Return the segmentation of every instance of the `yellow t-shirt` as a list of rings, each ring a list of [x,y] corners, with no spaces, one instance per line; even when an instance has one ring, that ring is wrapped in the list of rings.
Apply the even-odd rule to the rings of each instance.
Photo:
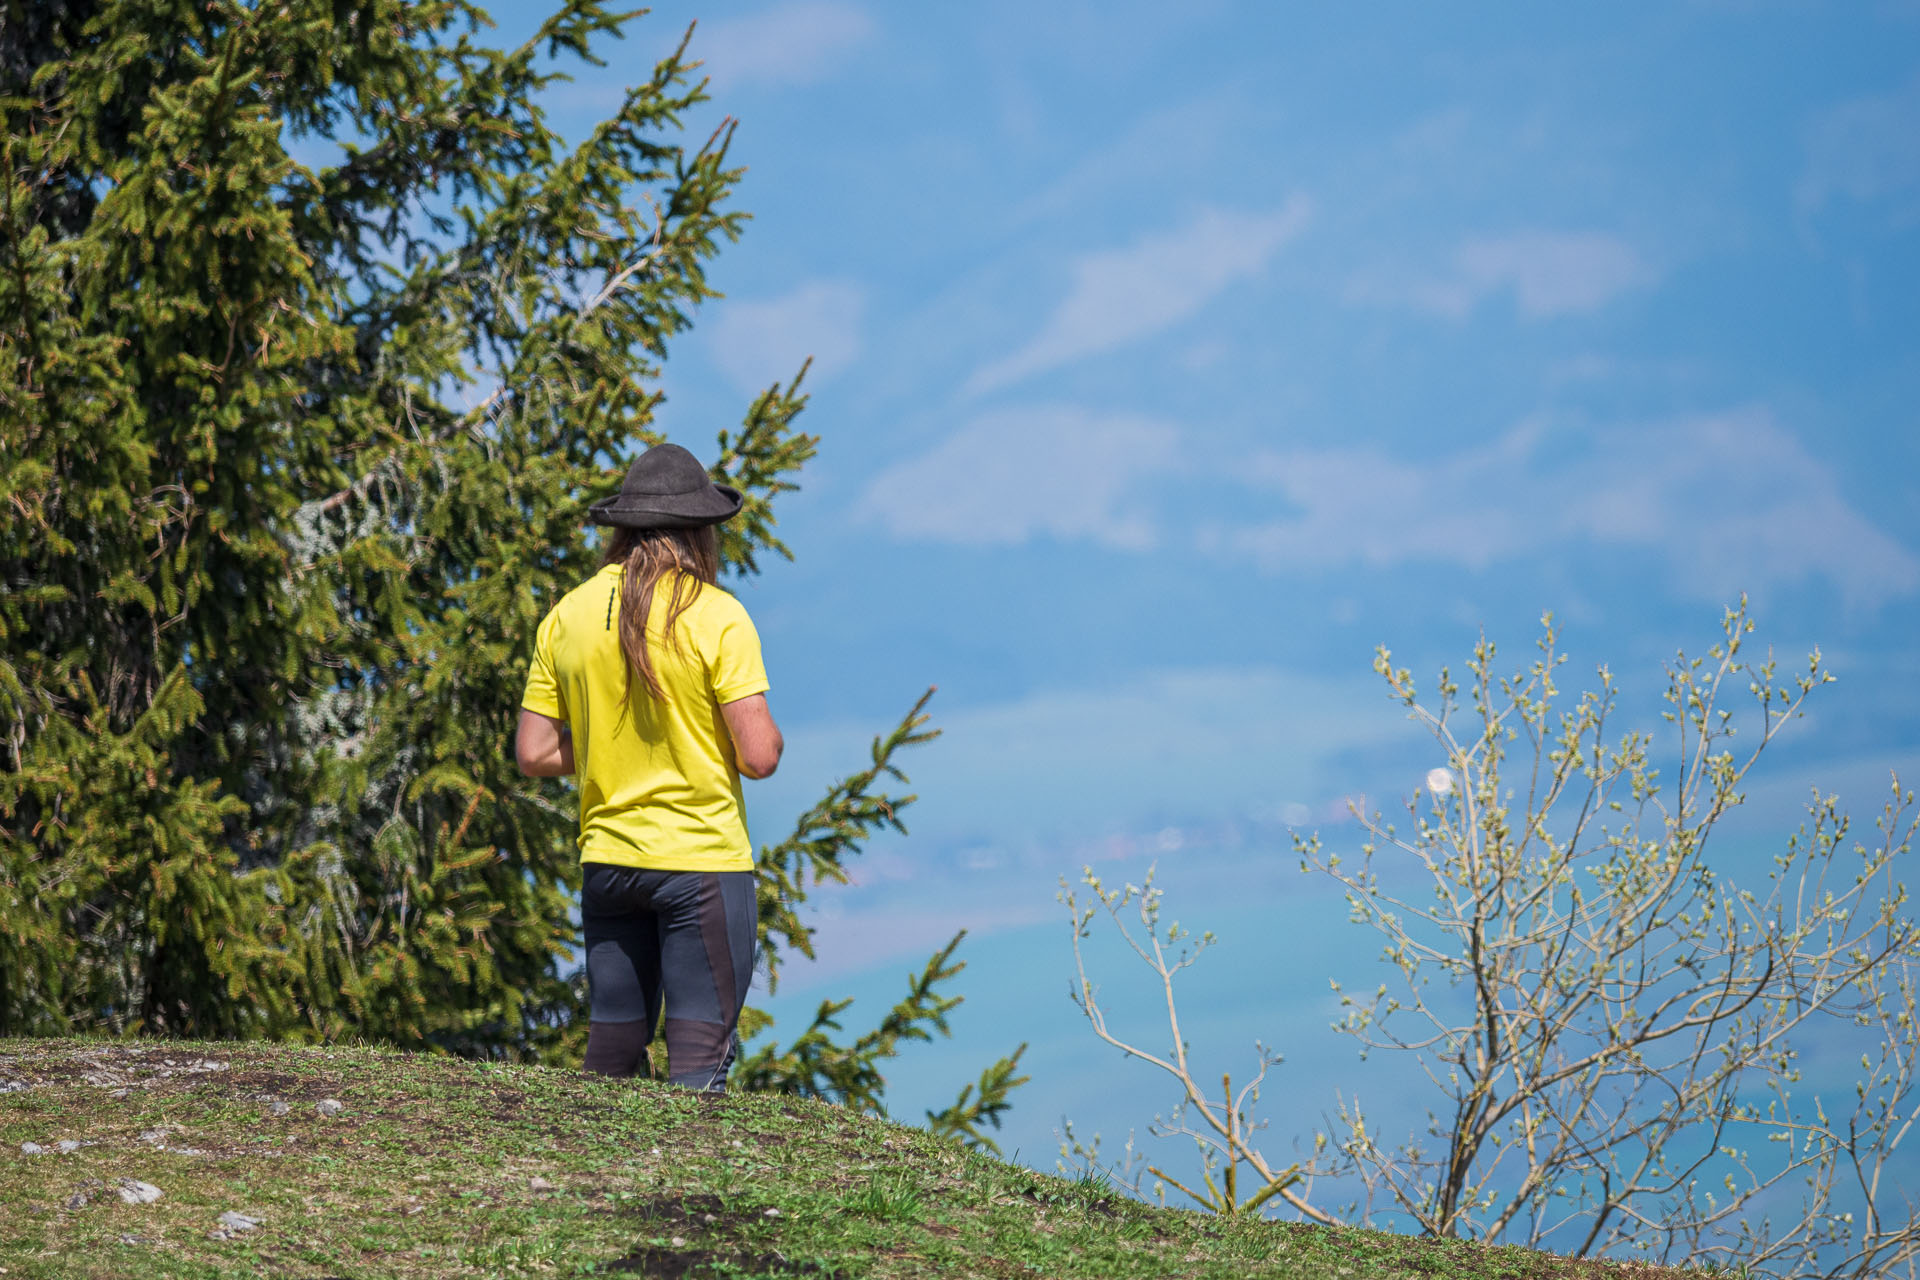
[[[627,663],[619,641],[618,613],[623,566],[609,565],[561,599],[541,623],[522,704],[527,710],[568,722],[579,801],[581,860],[664,870],[745,871],[753,866],[732,739],[719,707],[768,689],[758,635],[743,605],[721,588],[704,585],[677,623],[678,650],[663,643],[661,631],[674,583],[667,575],[654,588],[648,630],[649,655],[668,698],[656,701],[637,672],[627,697]]]

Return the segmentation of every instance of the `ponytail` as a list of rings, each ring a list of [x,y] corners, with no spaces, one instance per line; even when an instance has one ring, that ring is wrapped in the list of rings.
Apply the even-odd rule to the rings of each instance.
[[[717,538],[712,525],[689,529],[617,529],[608,544],[605,563],[623,565],[619,604],[619,639],[626,662],[626,702],[631,702],[636,671],[651,697],[662,702],[667,697],[647,642],[647,627],[656,587],[671,574],[671,593],[661,631],[669,650],[679,653],[678,620],[698,597],[703,586],[716,583],[718,566]]]

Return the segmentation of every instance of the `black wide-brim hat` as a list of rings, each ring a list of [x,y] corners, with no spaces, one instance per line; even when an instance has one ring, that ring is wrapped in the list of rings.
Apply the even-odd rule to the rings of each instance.
[[[669,528],[692,528],[721,523],[739,512],[744,498],[735,488],[715,483],[694,456],[682,446],[666,443],[651,447],[632,463],[618,493],[591,506],[590,515],[594,523],[632,529]]]

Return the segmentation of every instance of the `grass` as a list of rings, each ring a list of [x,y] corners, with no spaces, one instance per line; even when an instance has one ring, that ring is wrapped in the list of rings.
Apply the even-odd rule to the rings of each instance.
[[[1136,1203],[1093,1179],[1057,1180],[917,1131],[820,1103],[770,1096],[703,1097],[652,1084],[598,1080],[550,1069],[483,1064],[373,1049],[82,1040],[0,1041],[0,1276],[21,1277],[353,1277],[645,1275],[659,1277],[1285,1277],[1312,1280],[1397,1276],[1468,1280],[1530,1280],[1561,1277],[1677,1280],[1689,1273],[1363,1231],[1212,1217]],[[160,1188],[158,1201],[133,1203],[119,1192],[134,1181]],[[221,1225],[228,1212],[257,1221],[251,1230]]]

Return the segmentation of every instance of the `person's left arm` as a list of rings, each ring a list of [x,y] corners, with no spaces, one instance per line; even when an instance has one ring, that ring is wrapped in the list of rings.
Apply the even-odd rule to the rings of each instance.
[[[555,777],[571,775],[575,770],[570,730],[564,721],[522,708],[515,743],[516,762],[521,772],[529,777]]]
[[[769,711],[765,694],[769,687],[758,633],[745,609],[732,596],[725,594],[718,606],[722,616],[709,662],[711,689],[731,739],[735,765],[741,775],[753,779],[764,779],[775,771],[784,748],[784,741]]]

